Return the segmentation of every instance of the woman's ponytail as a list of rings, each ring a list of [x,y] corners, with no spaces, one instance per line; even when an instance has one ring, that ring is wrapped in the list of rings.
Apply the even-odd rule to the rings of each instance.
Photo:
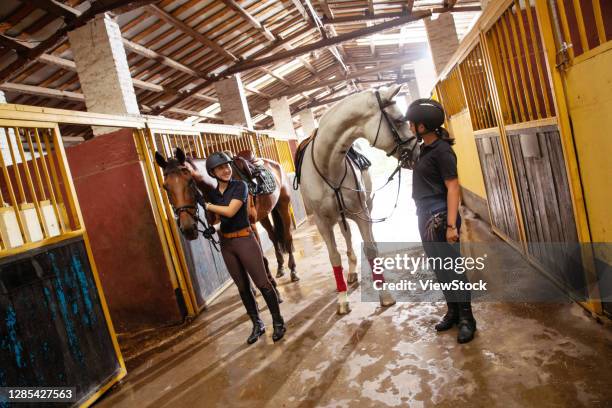
[[[449,133],[444,127],[441,126],[434,130],[434,132],[438,137],[451,145],[453,145],[455,142],[454,138],[451,137]]]

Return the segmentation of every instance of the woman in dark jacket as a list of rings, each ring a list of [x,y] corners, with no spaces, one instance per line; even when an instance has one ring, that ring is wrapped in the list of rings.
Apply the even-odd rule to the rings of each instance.
[[[406,116],[412,131],[422,141],[419,159],[413,169],[413,195],[417,208],[419,230],[425,251],[429,258],[456,258],[460,256],[459,238],[461,223],[461,218],[458,211],[460,200],[460,192],[458,180],[456,156],[451,146],[454,141],[443,126],[445,114],[443,108],[437,101],[430,99],[419,99],[410,104]],[[476,328],[476,322],[471,311],[471,296],[469,290],[443,290],[448,309],[446,314],[434,328],[438,331],[446,331],[457,323],[459,329],[457,339],[459,343],[466,343],[473,339]],[[464,273],[458,273],[453,270],[433,267],[439,283],[450,283],[454,281],[469,283]]]
[[[219,187],[210,194],[210,203],[205,203],[205,209],[220,216],[220,235],[221,252],[230,275],[235,283],[247,312],[253,323],[253,330],[246,342],[250,344],[256,342],[261,335],[265,333],[265,326],[259,315],[253,292],[250,289],[249,276],[260,291],[272,315],[274,331],[272,337],[275,342],[282,338],[286,330],[283,318],[280,313],[279,302],[275,291],[266,273],[262,250],[251,228],[248,216],[248,189],[245,181],[232,179],[231,157],[222,152],[217,152],[210,155],[206,161],[206,168],[209,175],[217,179]]]

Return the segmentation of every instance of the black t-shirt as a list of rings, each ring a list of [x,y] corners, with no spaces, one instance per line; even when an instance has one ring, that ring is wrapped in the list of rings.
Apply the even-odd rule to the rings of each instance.
[[[438,139],[429,145],[421,144],[420,157],[413,170],[413,187],[412,196],[417,202],[426,198],[437,197],[446,198],[447,189],[444,181],[458,177],[456,156],[450,144],[440,139]]]
[[[232,199],[238,199],[244,203],[233,217],[229,218],[228,217],[220,216],[221,222],[220,228],[221,232],[226,233],[234,232],[250,226],[247,209],[248,190],[247,185],[243,180],[230,180],[226,189],[222,194],[218,188],[213,191],[210,196],[211,203],[214,204],[228,206]]]

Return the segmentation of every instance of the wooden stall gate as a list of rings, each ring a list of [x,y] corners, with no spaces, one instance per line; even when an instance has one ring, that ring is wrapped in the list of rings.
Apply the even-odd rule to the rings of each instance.
[[[76,387],[76,402],[84,407],[92,404],[101,394],[125,375],[126,371],[104,297],[80,210],[57,123],[12,119],[14,113],[8,105],[0,114],[0,347],[0,386],[65,386]]]
[[[220,294],[232,282],[220,253],[215,250],[212,244],[200,234],[196,240],[190,241],[184,238],[178,227],[173,210],[167,195],[160,188],[163,184],[163,176],[161,168],[155,163],[154,155],[156,151],[162,154],[165,158],[172,157],[176,148],[181,148],[187,156],[196,159],[201,159],[206,157],[207,148],[200,133],[195,131],[157,128],[150,127],[140,133],[139,139],[149,180],[150,188],[155,198],[155,203],[158,207],[163,230],[170,248],[179,286],[184,298],[188,313],[192,315],[200,311]],[[203,208],[199,207],[199,213],[204,214]],[[224,149],[230,146],[224,145]],[[205,171],[204,167],[199,170]]]

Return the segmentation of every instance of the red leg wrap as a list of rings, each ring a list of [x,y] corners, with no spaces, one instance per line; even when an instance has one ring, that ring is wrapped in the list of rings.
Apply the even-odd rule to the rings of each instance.
[[[341,265],[339,266],[333,266],[333,270],[338,292],[345,292],[347,291],[347,287],[343,274],[343,269]]]

